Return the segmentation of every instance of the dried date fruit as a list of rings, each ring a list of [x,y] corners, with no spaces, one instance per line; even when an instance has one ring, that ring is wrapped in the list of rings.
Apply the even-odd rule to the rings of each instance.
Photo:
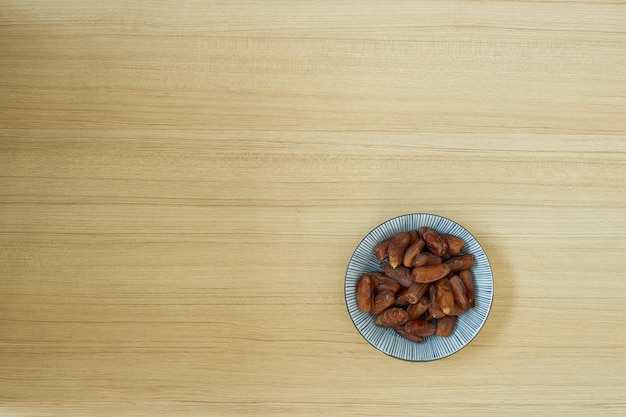
[[[422,252],[415,257],[413,261],[413,267],[425,266],[438,264],[442,264],[442,257],[433,254],[429,252]]]
[[[436,264],[434,265],[422,266],[414,268],[411,273],[413,278],[414,282],[421,283],[425,283],[437,281],[447,275],[451,271],[449,266],[446,264]]]
[[[380,265],[381,269],[390,277],[399,283],[402,287],[409,287],[414,280],[411,274],[411,270],[402,266],[398,266],[398,267],[394,269],[386,262],[382,262]]]
[[[417,240],[408,246],[404,254],[403,261],[402,263],[405,267],[410,268],[414,266],[414,262],[415,258],[419,255],[425,246],[425,242],[421,239]]]
[[[455,301],[462,309],[467,310],[470,308],[470,305],[466,295],[466,291],[465,287],[463,283],[458,275],[453,275],[449,280],[449,282],[453,292]]]
[[[465,244],[463,240],[455,236],[453,236],[448,234],[444,234],[440,236],[445,242],[448,248],[448,252],[454,255],[459,255],[463,248]]]
[[[457,317],[455,316],[444,316],[437,321],[436,329],[435,333],[439,336],[445,337],[449,337],[452,333]]]
[[[363,274],[359,280],[357,284],[357,289],[356,293],[357,305],[359,309],[364,312],[369,312],[372,310],[374,295],[374,284],[372,276],[369,274]]]
[[[409,244],[411,239],[411,235],[406,232],[400,232],[394,236],[389,245],[388,252],[388,261],[390,266],[395,269],[402,264],[403,259],[405,251]]]
[[[465,309],[463,308],[459,305],[455,303],[452,307],[451,310],[445,315],[452,316],[458,316],[467,312],[470,309]]]
[[[373,305],[370,311],[372,314],[377,315],[381,313],[389,307],[395,303],[395,294],[391,291],[384,291],[375,295]]]
[[[444,277],[435,283],[436,287],[437,300],[444,314],[449,314],[455,304],[455,299],[448,278]]]
[[[429,284],[424,284],[412,283],[410,286],[398,294],[396,302],[402,305],[411,304],[416,304],[426,291]]]
[[[429,298],[430,302],[428,311],[431,317],[437,319],[441,318],[446,315],[442,310],[439,304],[437,297],[437,293],[436,286],[432,283],[429,287]]]
[[[431,323],[420,320],[408,320],[404,326],[404,329],[409,333],[419,336],[424,337],[432,335],[436,332],[436,325]]]
[[[443,239],[439,233],[428,227],[422,234],[421,236],[429,250],[433,253],[438,256],[444,256],[448,250],[447,244]]]
[[[467,270],[463,270],[459,272],[459,276],[464,285],[466,293],[466,296],[471,308],[475,307],[474,290],[473,281],[473,277],[471,272],[468,268]]]
[[[395,308],[390,308],[384,311],[379,315],[377,317],[375,321],[375,325],[382,327],[395,327],[400,326],[406,323],[409,319],[408,313],[405,309],[394,307]]]
[[[378,260],[382,261],[387,258],[388,254],[388,248],[390,243],[393,238],[388,238],[377,244],[374,248],[375,255]]]
[[[429,307],[430,301],[426,296],[422,296],[416,304],[412,304],[407,307],[407,311],[409,315],[409,318],[413,320],[418,319],[425,313],[427,312]]]
[[[472,267],[474,263],[474,257],[470,254],[454,257],[444,263],[450,267],[451,272],[457,272],[463,270],[468,269]]]
[[[395,280],[383,273],[378,272],[373,274],[375,285],[376,291],[380,292],[385,291],[391,291],[395,293],[400,289],[401,285]]]
[[[395,327],[394,330],[400,335],[407,339],[412,341],[416,343],[423,343],[424,338],[421,336],[415,335],[406,331],[403,325],[398,327]]]

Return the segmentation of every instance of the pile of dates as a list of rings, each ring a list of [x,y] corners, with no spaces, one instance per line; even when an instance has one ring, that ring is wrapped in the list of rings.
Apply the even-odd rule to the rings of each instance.
[[[473,279],[470,268],[474,265],[474,257],[470,254],[459,255],[466,244],[461,238],[447,234],[441,234],[427,226],[416,230],[401,232],[377,244],[374,249],[375,254],[380,263],[380,271],[364,273],[358,281],[356,294],[358,308],[362,311],[376,315],[375,322],[377,326],[393,328],[397,333],[409,340],[420,343],[428,336],[435,334],[446,338],[452,334],[458,316],[466,312],[475,305]]]

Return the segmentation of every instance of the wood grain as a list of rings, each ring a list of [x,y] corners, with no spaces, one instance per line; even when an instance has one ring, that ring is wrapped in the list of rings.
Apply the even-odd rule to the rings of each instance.
[[[70,2],[8,1],[0,6],[0,414],[10,416],[191,415],[353,416],[464,415],[624,415],[626,411],[626,308],[623,252],[626,248],[626,7],[622,2],[590,1],[343,2],[311,1]],[[367,344],[353,327],[344,304],[343,281],[347,261],[363,235],[387,218],[410,212],[430,212],[450,217],[470,230],[486,249],[495,274],[495,302],[486,326],[466,349],[442,361],[416,364],[390,359]]]

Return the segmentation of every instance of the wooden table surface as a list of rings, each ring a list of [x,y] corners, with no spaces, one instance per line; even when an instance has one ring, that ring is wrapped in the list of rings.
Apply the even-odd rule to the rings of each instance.
[[[128,1],[6,1],[0,4],[0,412],[5,416],[175,416],[504,416],[622,416],[626,414],[626,29],[626,3],[599,1],[245,1]],[[368,231],[390,217],[413,212],[436,213],[460,222],[481,241],[494,267],[495,300],[486,326],[466,349],[439,362],[411,363],[393,359],[375,350],[358,334],[346,311],[343,287],[346,266],[355,247]]]

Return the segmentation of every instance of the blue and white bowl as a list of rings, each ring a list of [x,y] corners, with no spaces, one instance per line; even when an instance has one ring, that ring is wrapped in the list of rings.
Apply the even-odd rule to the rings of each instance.
[[[395,358],[418,362],[441,359],[453,354],[471,342],[482,328],[490,311],[493,298],[493,277],[491,267],[485,252],[476,239],[465,228],[451,220],[437,215],[418,213],[399,216],[384,222],[368,233],[357,246],[348,264],[345,279],[345,295],[348,312],[355,326],[360,333],[373,347],[386,354]],[[427,226],[443,234],[449,234],[460,237],[466,243],[461,254],[474,254],[474,265],[471,269],[473,274],[475,307],[458,317],[453,333],[448,337],[433,335],[425,338],[424,342],[419,344],[405,339],[392,329],[379,327],[374,324],[374,315],[358,310],[356,298],[356,283],[364,272],[380,271],[379,262],[375,256],[373,249],[381,241],[403,231],[416,230],[423,226]]]

